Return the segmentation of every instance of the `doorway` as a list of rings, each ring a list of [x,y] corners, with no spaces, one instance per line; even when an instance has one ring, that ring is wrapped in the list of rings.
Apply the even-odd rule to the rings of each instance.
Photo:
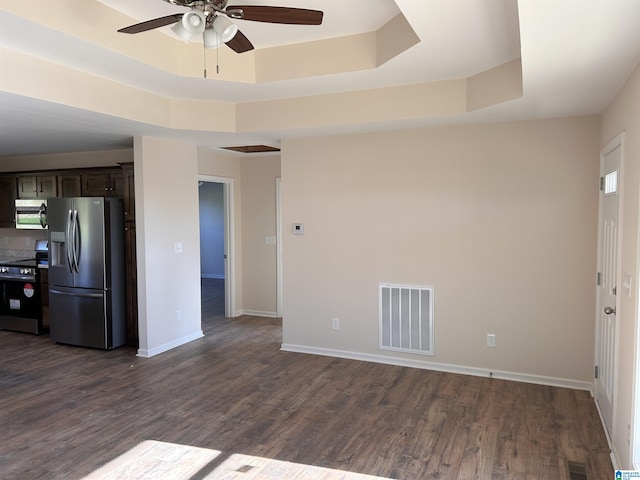
[[[231,318],[235,316],[234,262],[233,205],[233,178],[199,175],[198,180],[200,227],[200,262],[201,268],[202,300],[215,307],[220,306],[220,314],[224,313],[224,317]],[[221,302],[225,304],[221,309]]]

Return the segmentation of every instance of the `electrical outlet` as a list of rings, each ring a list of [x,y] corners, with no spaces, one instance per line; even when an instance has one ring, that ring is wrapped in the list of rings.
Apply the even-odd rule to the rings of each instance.
[[[496,345],[496,338],[495,334],[487,334],[486,343],[488,348],[489,347],[494,348]]]
[[[181,312],[180,310],[176,310],[175,314],[176,316],[176,321],[181,321]]]
[[[340,328],[340,322],[338,318],[333,318],[332,321],[332,329],[335,330],[339,330]]]
[[[179,242],[174,244],[174,250],[176,254],[182,253],[183,250],[182,243]]]
[[[31,237],[27,236],[28,237],[25,237],[26,246],[31,246]]]

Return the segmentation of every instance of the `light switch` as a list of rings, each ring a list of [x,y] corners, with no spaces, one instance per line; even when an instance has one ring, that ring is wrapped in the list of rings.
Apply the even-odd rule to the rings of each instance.
[[[266,236],[265,239],[265,244],[268,245],[276,245],[276,237],[274,236]]]

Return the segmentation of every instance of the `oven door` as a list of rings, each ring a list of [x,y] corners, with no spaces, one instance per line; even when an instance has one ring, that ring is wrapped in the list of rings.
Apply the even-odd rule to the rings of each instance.
[[[42,319],[41,294],[39,285],[37,281],[30,281],[10,280],[2,279],[0,282],[0,329],[12,330],[39,334],[43,332]]]

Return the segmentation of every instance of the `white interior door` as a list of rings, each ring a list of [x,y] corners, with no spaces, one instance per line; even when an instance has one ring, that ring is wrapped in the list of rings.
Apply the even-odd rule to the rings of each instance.
[[[617,331],[618,333],[616,313],[618,286],[620,194],[621,174],[621,145],[619,141],[606,147],[601,158],[601,182],[599,223],[598,276],[596,326],[596,366],[595,395],[608,432],[611,438],[614,413],[613,409],[615,388]]]

